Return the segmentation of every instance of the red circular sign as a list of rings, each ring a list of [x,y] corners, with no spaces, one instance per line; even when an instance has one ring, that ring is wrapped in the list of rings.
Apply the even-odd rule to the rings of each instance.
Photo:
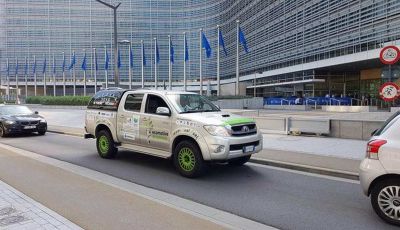
[[[400,51],[398,47],[394,46],[387,46],[383,48],[380,53],[380,59],[383,64],[392,65],[399,61],[400,59]]]
[[[385,101],[392,101],[399,97],[400,93],[400,87],[396,84],[392,82],[386,82],[388,83],[384,83],[380,88],[379,93],[381,98]]]

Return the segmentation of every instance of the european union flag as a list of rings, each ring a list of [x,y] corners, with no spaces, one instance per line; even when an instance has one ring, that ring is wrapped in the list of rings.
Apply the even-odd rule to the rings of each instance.
[[[71,62],[69,68],[69,70],[73,69],[76,63],[76,57],[75,52],[74,52],[71,58]]]
[[[65,53],[63,53],[63,59],[62,68],[62,72],[64,72],[65,71],[66,63]]]
[[[109,63],[110,59],[107,49],[105,49],[105,64],[104,68],[105,70],[109,70]]]
[[[87,69],[87,56],[85,51],[84,57],[82,63],[82,67],[81,65],[82,70],[86,71]]]
[[[249,52],[246,39],[244,34],[240,27],[239,28],[239,41],[242,45],[246,53],[248,53]]]
[[[56,60],[54,55],[53,58],[53,74],[56,74]]]
[[[143,42],[142,45],[142,50],[143,64],[142,62],[143,66],[146,66],[147,62],[146,60],[145,49]]]
[[[189,61],[189,46],[188,48],[186,33],[185,35],[185,61]]]
[[[118,61],[117,65],[119,69],[122,67],[121,57],[121,53],[119,49],[118,50]]]
[[[97,56],[97,52],[95,50],[94,54],[95,64],[95,70],[98,71],[99,69]]]
[[[47,65],[47,60],[45,55],[44,60],[43,68],[42,72],[43,74],[46,73]]]
[[[8,77],[10,73],[9,63],[9,60],[7,59],[6,69],[7,75]]]
[[[227,56],[227,52],[225,46],[224,39],[222,33],[222,31],[220,31],[219,34],[219,41],[220,45],[223,49],[225,56]]]
[[[18,59],[17,57],[16,62],[15,75],[18,75],[19,69],[19,64]]]
[[[172,39],[170,39],[170,62],[173,63],[174,63],[174,48],[172,43]]]
[[[158,64],[160,61],[160,55],[159,50],[158,43],[156,43],[156,63]]]
[[[33,70],[33,74],[36,74],[36,70],[37,62],[35,57],[34,59]]]
[[[130,54],[129,52],[130,58],[130,66],[132,69],[134,65],[133,58],[133,50],[131,45],[130,47]]]
[[[210,44],[205,35],[203,31],[202,33],[202,49],[203,47],[206,51],[206,54],[207,58],[210,58],[212,53],[212,50]]]
[[[28,60],[29,59],[25,58],[25,62],[24,75],[28,75]]]

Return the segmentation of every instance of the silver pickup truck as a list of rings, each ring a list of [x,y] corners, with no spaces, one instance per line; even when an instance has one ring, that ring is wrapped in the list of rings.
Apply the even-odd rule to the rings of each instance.
[[[113,158],[117,153],[118,148],[165,158],[172,158],[175,166],[181,175],[188,177],[195,177],[201,175],[205,168],[207,162],[227,162],[233,165],[242,165],[249,161],[251,155],[260,151],[263,146],[262,137],[253,119],[246,118],[222,111],[206,98],[195,93],[151,90],[104,90],[97,93],[92,99],[87,107],[85,123],[86,138],[96,138],[97,151],[102,158]]]

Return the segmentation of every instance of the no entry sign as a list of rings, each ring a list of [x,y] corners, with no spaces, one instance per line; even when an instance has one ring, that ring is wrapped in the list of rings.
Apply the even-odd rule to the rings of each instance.
[[[385,83],[381,86],[379,91],[380,93],[380,97],[385,101],[392,101],[396,99],[399,96],[400,92],[400,88],[397,84],[390,82],[386,82],[388,83]]]
[[[395,46],[387,46],[383,48],[380,53],[380,59],[383,64],[392,65],[399,61],[400,57],[400,49]]]

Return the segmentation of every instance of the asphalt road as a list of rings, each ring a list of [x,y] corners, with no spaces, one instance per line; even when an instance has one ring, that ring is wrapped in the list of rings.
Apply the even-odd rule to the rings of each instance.
[[[94,140],[86,140],[75,137],[55,134],[48,134],[42,137],[34,135],[0,139],[2,143],[82,166],[139,184],[166,192],[251,219],[262,223],[282,229],[364,229],[399,229],[383,222],[375,214],[370,205],[369,199],[362,194],[360,185],[352,183],[289,172],[252,164],[237,168],[226,165],[213,165],[208,171],[207,175],[198,179],[189,179],[179,176],[175,171],[170,161],[142,155],[130,152],[121,151],[116,159],[112,160],[101,159],[96,152]]]

